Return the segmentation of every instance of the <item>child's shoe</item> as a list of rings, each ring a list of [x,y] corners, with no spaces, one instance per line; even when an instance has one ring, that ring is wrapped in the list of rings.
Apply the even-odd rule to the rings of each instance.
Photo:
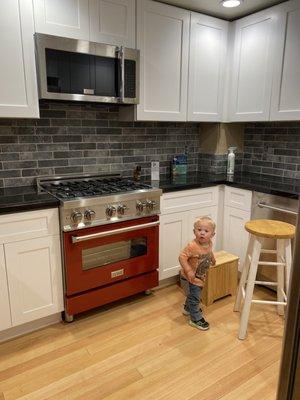
[[[190,320],[189,323],[191,326],[195,327],[200,330],[208,330],[209,328],[209,324],[203,317],[198,321],[194,321]]]

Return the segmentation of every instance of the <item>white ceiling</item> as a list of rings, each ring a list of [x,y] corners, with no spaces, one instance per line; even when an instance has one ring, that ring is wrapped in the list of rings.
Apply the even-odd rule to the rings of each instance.
[[[236,19],[241,17],[272,6],[273,5],[281,3],[287,0],[244,0],[240,6],[233,8],[226,8],[221,5],[219,0],[158,0],[161,2],[166,3],[177,6],[187,9],[218,17],[223,19],[232,20]]]

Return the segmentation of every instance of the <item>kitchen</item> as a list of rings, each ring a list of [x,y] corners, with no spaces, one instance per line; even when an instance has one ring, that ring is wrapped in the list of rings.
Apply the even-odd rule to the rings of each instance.
[[[25,333],[22,337],[1,344],[5,358],[2,365],[4,380],[0,390],[5,398],[80,398],[79,388],[85,398],[112,396],[115,384],[115,398],[129,397],[130,388],[146,398],[171,395],[176,386],[163,388],[163,382],[158,385],[156,369],[164,373],[166,385],[171,382],[168,376],[172,363],[178,362],[175,376],[183,383],[186,378],[178,373],[186,358],[193,357],[192,349],[199,346],[197,360],[201,357],[202,339],[215,352],[224,348],[236,350],[237,361],[241,356],[236,337],[239,317],[232,313],[232,298],[226,298],[208,307],[207,312],[228,334],[223,343],[217,333],[206,339],[199,338],[199,332],[190,333],[180,314],[181,293],[174,283],[178,270],[178,252],[190,237],[193,219],[201,214],[212,215],[217,222],[216,250],[224,249],[243,257],[248,237],[242,225],[251,218],[253,191],[297,198],[299,193],[299,157],[300,99],[298,63],[300,54],[293,39],[299,35],[299,1],[286,2],[231,22],[218,18],[153,1],[119,1],[24,1],[2,2],[8,14],[1,16],[1,53],[8,55],[1,62],[0,128],[1,140],[1,220],[2,224],[1,269],[1,341]],[[150,161],[159,161],[161,198],[159,240],[159,280],[167,285],[148,297],[135,297],[75,316],[73,324],[56,324],[39,331],[42,326],[59,322],[64,308],[62,287],[63,273],[60,251],[59,200],[47,194],[37,194],[36,177],[90,174],[119,174],[130,179],[137,165],[141,167],[141,183],[150,184]],[[139,105],[123,105],[86,100],[82,102],[44,98],[39,101],[34,50],[33,32],[140,49]],[[274,351],[274,359],[265,361],[267,382],[270,374],[278,374],[279,346],[282,339],[283,320],[264,307],[253,311],[258,321],[270,318],[277,335],[263,338],[255,317],[250,326],[250,348],[259,357],[253,341]],[[143,342],[150,361],[137,368],[117,367],[120,359],[108,369],[116,346],[120,355],[129,350],[132,354],[125,361],[142,354]],[[188,160],[188,176],[170,182],[170,162],[173,156],[185,152]],[[226,170],[227,149],[230,144],[237,147],[234,182],[227,181]],[[47,368],[41,359],[41,375],[46,383],[38,382],[39,362],[35,357],[44,355],[51,366],[51,347],[53,352],[54,368],[61,370],[45,379]],[[81,369],[91,386],[80,388],[81,371],[73,365],[84,361],[85,357],[92,363]],[[242,207],[236,207],[229,201],[233,190],[245,199]],[[129,330],[123,344],[114,336],[125,322]],[[207,395],[225,399],[227,387],[222,395],[212,391],[212,381],[207,387]],[[77,349],[69,355],[59,348],[59,341]],[[186,398],[196,397],[201,388],[193,386]],[[236,394],[252,382],[250,377],[243,384],[235,386]],[[25,346],[24,353],[14,353],[13,346]],[[98,334],[99,338],[86,347],[84,343]],[[167,354],[158,352],[159,345],[172,351]],[[14,357],[24,357],[24,365],[14,361]],[[97,374],[107,385],[97,386]],[[28,372],[32,378],[32,389],[25,378]],[[107,365],[99,363],[108,351]],[[219,385],[229,377],[220,373]],[[158,329],[160,336],[147,337]],[[68,335],[83,339],[72,342]],[[224,310],[228,322],[220,320]],[[188,342],[182,342],[184,335],[191,336]],[[220,340],[214,349],[213,337]],[[148,214],[142,209],[141,220]],[[231,382],[235,375],[232,366]],[[26,272],[20,268],[24,262]],[[276,367],[266,368],[274,362]],[[60,360],[59,351],[65,354]],[[145,286],[140,291],[151,289]]]

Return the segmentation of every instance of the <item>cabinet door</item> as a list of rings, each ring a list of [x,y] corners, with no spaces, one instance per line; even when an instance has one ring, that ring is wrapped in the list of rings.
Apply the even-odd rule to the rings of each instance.
[[[190,44],[189,77],[188,94],[188,121],[221,121],[222,111],[225,64],[228,22],[196,13],[191,13]]]
[[[6,269],[4,254],[3,246],[1,244],[0,249],[0,331],[8,328],[12,326],[11,319],[9,299],[7,280]]]
[[[169,121],[185,121],[187,110],[187,87],[188,65],[189,22],[190,16],[188,11],[157,2],[146,0],[140,0],[137,4],[137,47],[140,51],[140,103],[137,107],[137,120],[144,120]]]
[[[135,48],[135,0],[89,0],[90,26],[90,41],[107,43],[117,45],[121,45],[132,48]]]
[[[160,216],[160,232],[159,255],[159,280],[164,279],[178,274],[180,267],[178,259],[180,252],[187,243],[188,241],[188,212],[184,212],[180,213],[177,213]]]
[[[33,0],[34,8],[35,30],[41,33],[78,39],[89,40],[89,17],[88,0]]]
[[[63,310],[62,272],[61,265],[60,240],[58,235],[56,236],[50,236],[10,243],[4,245],[6,261],[12,320],[14,326],[47,316]]]
[[[15,117],[32,118],[39,117],[38,98],[36,79],[35,62],[33,32],[34,34],[33,21],[33,14],[31,0],[0,0],[1,9],[6,11],[0,13],[0,52],[1,56],[0,69],[0,82],[1,86],[0,95],[0,117]]]
[[[216,224],[216,234],[213,239],[213,247],[214,251],[219,250],[218,245],[218,236],[219,238],[218,231],[218,206],[213,206],[209,207],[205,207],[195,210],[193,210],[189,211],[189,228],[187,242],[192,240],[193,238],[194,240],[193,228],[194,222],[199,218],[205,216],[207,216],[213,219],[213,220]]]
[[[244,227],[245,223],[250,220],[251,212],[238,209],[226,206],[224,207],[223,236],[223,250],[227,251],[239,257],[239,270],[241,270],[243,265],[246,253],[248,242],[248,233]]]
[[[237,21],[235,27],[235,37],[231,85],[230,94],[230,121],[248,121],[269,120],[272,79],[272,73],[274,58],[274,30],[276,19],[274,8],[255,14]]]
[[[300,2],[296,0],[287,2],[280,6],[280,14],[278,28],[276,31],[276,53],[274,61],[274,72],[272,96],[271,111],[271,120],[300,120],[300,114],[300,48],[299,44],[300,36]]]

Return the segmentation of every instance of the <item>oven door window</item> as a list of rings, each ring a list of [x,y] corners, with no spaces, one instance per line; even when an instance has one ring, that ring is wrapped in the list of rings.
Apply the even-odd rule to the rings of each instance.
[[[87,249],[82,250],[82,269],[87,270],[122,261],[137,257],[142,256],[147,254],[147,237],[143,236],[139,237],[136,237],[130,240],[114,242],[109,244],[102,245],[95,247]]]

